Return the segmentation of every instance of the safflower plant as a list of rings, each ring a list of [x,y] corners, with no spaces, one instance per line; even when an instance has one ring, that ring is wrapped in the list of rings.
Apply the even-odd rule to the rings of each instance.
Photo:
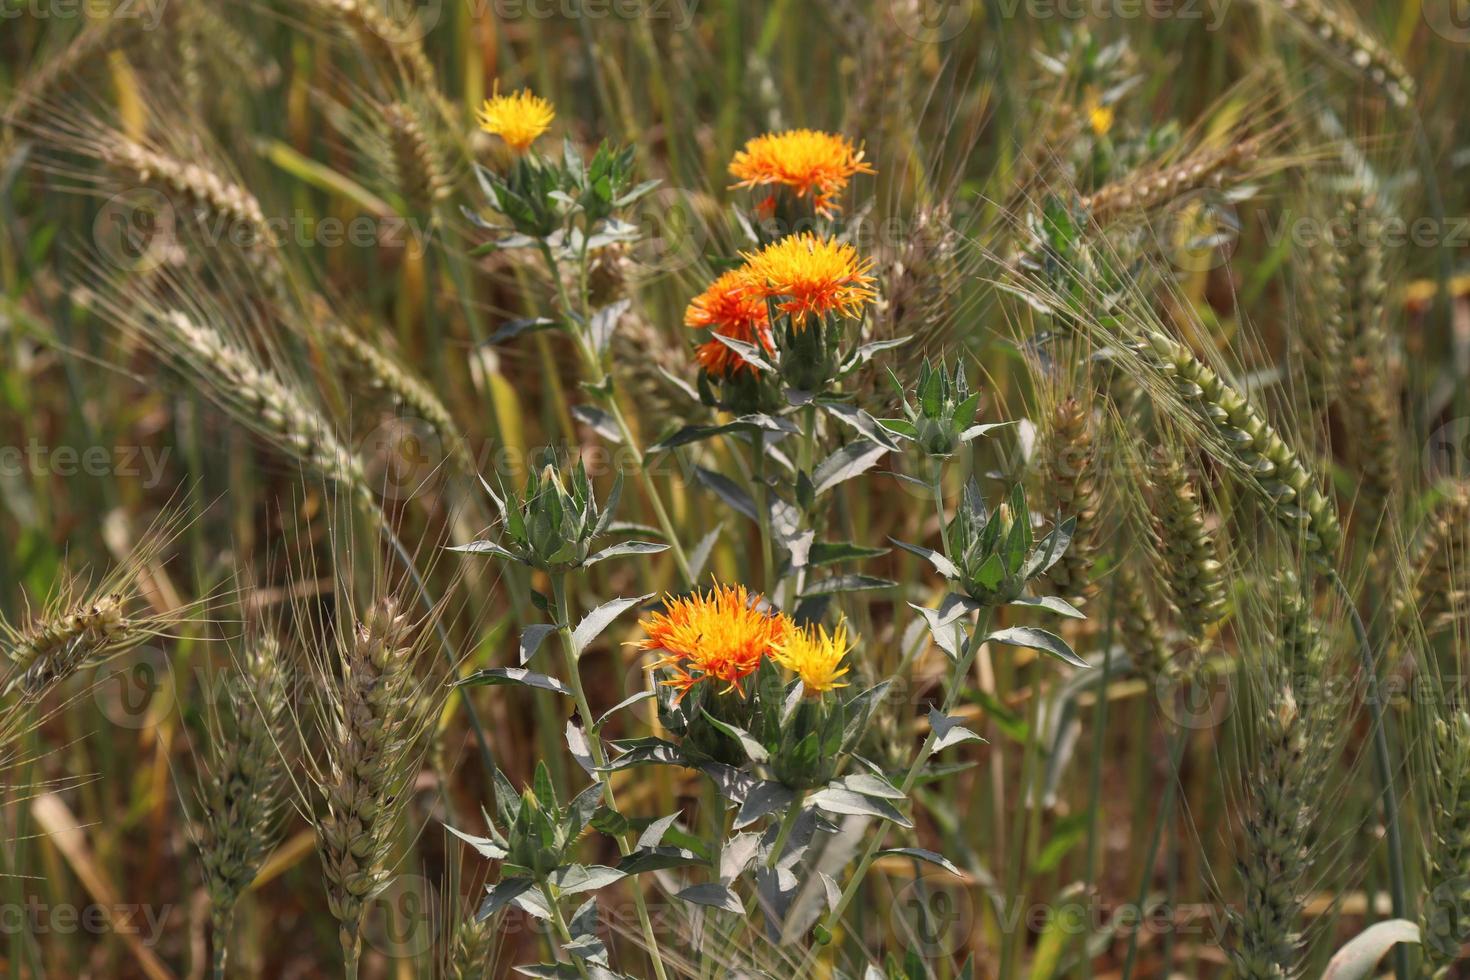
[[[893,854],[957,870],[945,856],[917,847],[885,848],[890,828],[913,830],[911,795],[937,753],[976,736],[954,712],[978,652],[986,642],[1031,647],[1075,667],[1085,665],[1058,634],[1034,627],[986,628],[997,608],[1080,618],[1065,600],[1028,596],[1028,585],[1064,553],[1073,525],[1061,519],[1038,542],[1025,492],[1016,484],[992,512],[972,476],[953,515],[946,513],[945,466],[960,448],[1006,423],[976,423],[981,401],[962,368],[923,364],[912,389],[888,371],[905,417],[881,420],[860,405],[847,380],[906,338],[866,338],[867,315],[878,294],[871,261],[841,237],[837,201],[852,176],[876,172],[855,147],[839,138],[805,131],[753,141],[730,167],[742,187],[769,191],[745,222],[756,243],[688,303],[684,323],[700,333],[689,358],[699,369],[696,409],[712,417],[680,426],[644,450],[622,412],[609,336],[627,301],[593,312],[585,285],[589,253],[631,239],[616,214],[650,185],[633,186],[630,154],[602,147],[586,166],[569,143],[557,162],[524,148],[505,177],[481,168],[488,204],[513,224],[487,247],[539,251],[556,297],[546,317],[513,323],[496,341],[543,329],[571,333],[584,358],[597,430],[629,448],[660,527],[646,529],[662,540],[597,545],[613,526],[622,476],[602,506],[581,464],[564,479],[550,465],[517,494],[490,490],[500,534],[455,548],[525,566],[550,579],[552,595],[532,594],[553,622],[522,627],[519,666],[485,668],[461,680],[461,685],[512,685],[548,691],[575,702],[566,745],[591,782],[568,804],[559,804],[544,760],[531,787],[519,793],[497,772],[492,836],[454,831],[502,867],[479,913],[491,917],[511,903],[554,924],[562,961],[537,967],[537,975],[607,976],[606,948],[596,939],[597,907],[581,897],[623,879],[652,874],[676,901],[718,919],[760,912],[768,935],[780,936],[801,890],[821,880],[828,896],[825,913],[807,917],[807,962],[818,957],[877,858]],[[926,559],[950,587],[937,608],[911,604],[952,670],[915,753],[874,741],[880,718],[905,723],[893,693],[913,663],[908,656],[888,675],[840,610],[848,596],[896,588],[893,581],[859,573],[824,574],[824,569],[887,554],[888,548],[831,537],[829,498],[844,484],[879,477],[878,464],[908,446],[928,463],[939,524],[939,549],[894,540],[893,545]],[[689,552],[677,539],[645,462],[658,455],[694,452],[710,441],[748,462],[740,479],[695,463],[695,477],[736,515],[753,521],[761,549],[760,584],[696,581],[708,544]],[[636,608],[647,687],[594,720],[581,677],[581,655],[618,618]],[[682,812],[637,817],[614,791],[626,774],[667,767],[697,772],[705,782],[704,833],[681,829]],[[592,567],[651,561],[666,548],[676,557],[683,588],[605,601],[575,623],[570,599],[593,588]],[[835,870],[818,874],[815,862],[846,819],[874,824],[845,878]],[[617,865],[577,864],[575,841],[588,827],[614,838],[621,856]],[[643,900],[644,886],[634,885],[642,945],[657,977],[671,973]],[[604,727],[652,700],[654,731],[605,741]],[[771,217],[804,209],[819,227],[767,238]],[[561,673],[528,667],[549,637],[559,635],[564,655]]]

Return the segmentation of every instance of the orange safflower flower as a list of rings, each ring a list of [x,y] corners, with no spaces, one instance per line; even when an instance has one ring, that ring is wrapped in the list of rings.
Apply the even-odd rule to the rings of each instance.
[[[478,113],[478,121],[483,131],[500,136],[516,153],[524,153],[550,126],[555,117],[555,111],[548,101],[524,89],[511,95],[500,95],[498,80],[494,87],[492,98],[486,100]]]
[[[853,245],[815,236],[809,232],[784,238],[755,253],[742,254],[746,261],[743,275],[761,299],[775,298],[779,309],[803,320],[808,315],[821,316],[833,311],[852,317],[860,316],[863,305],[875,299],[874,278],[867,274],[872,267],[872,261],[861,259]]]
[[[692,300],[685,313],[685,325],[695,329],[707,329],[715,333],[752,344],[758,343],[769,353],[774,352],[774,343],[770,332],[768,311],[764,299],[746,280],[739,269],[723,273],[701,294]],[[716,339],[700,344],[696,351],[696,359],[709,375],[726,378],[741,370],[754,371],[753,367]]]
[[[734,690],[744,694],[741,681],[759,668],[761,662],[793,627],[783,614],[771,614],[756,608],[746,587],[716,585],[709,593],[667,599],[665,610],[639,621],[648,636],[634,645],[641,649],[660,651],[664,655],[649,668],[667,668],[675,675],[662,683],[678,689],[680,702],[697,683],[708,679],[725,684],[722,694]]]
[[[852,176],[859,173],[872,174],[877,173],[864,159],[864,151],[842,136],[808,129],[799,129],[755,137],[737,152],[729,167],[730,174],[738,179],[737,188],[778,185],[792,188],[799,197],[812,196],[815,212],[829,217],[838,209],[831,199],[843,190]],[[762,204],[768,211],[773,204],[774,196]]]

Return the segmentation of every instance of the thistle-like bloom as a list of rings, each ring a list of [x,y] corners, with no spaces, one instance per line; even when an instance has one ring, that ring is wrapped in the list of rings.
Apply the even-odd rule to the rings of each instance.
[[[799,327],[807,315],[823,316],[834,311],[850,317],[860,316],[864,305],[875,298],[874,278],[868,274],[873,262],[861,258],[851,244],[816,236],[808,232],[784,238],[755,253],[742,254],[747,263],[743,273],[753,292],[763,300],[768,297],[775,299],[780,310],[793,316]]]
[[[774,648],[771,655],[774,660],[797,675],[809,696],[848,686],[845,682],[839,681],[850,669],[841,663],[853,645],[849,643],[845,625],[840,623],[831,634],[817,624],[804,629],[792,629]]]
[[[734,186],[740,188],[777,185],[792,188],[799,197],[812,196],[815,212],[829,217],[839,208],[830,200],[844,189],[852,176],[859,173],[872,174],[877,173],[864,159],[864,151],[842,136],[808,129],[800,129],[755,137],[733,159],[728,171],[739,181]],[[768,208],[774,201],[773,196],[762,205]]]
[[[685,313],[685,325],[695,329],[708,329],[714,333],[752,344],[758,343],[769,353],[774,351],[766,304],[759,292],[752,287],[739,269],[724,273],[701,294],[692,300]],[[711,340],[697,347],[696,358],[710,376],[726,378],[741,370],[754,371],[753,367],[717,340]]]
[[[497,81],[491,98],[485,101],[477,115],[481,128],[488,133],[500,136],[516,153],[524,153],[550,126],[555,117],[555,111],[549,102],[525,89],[510,95],[501,95]]]
[[[663,683],[679,690],[679,701],[699,682],[707,679],[725,684],[721,694],[734,690],[744,694],[740,682],[759,668],[762,658],[770,655],[774,647],[785,639],[792,626],[781,614],[771,615],[756,607],[745,586],[717,586],[708,593],[668,599],[663,613],[655,613],[639,622],[649,636],[635,645],[640,649],[660,651],[663,655],[651,668],[668,668],[674,675]]]

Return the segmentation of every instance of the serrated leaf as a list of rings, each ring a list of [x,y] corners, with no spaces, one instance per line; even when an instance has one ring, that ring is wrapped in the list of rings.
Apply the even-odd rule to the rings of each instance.
[[[1054,596],[1043,596],[1041,597],[1021,597],[1011,601],[1009,605],[1043,609],[1069,618],[1084,619],[1087,616],[1069,602],[1062,598]]]
[[[519,642],[519,662],[523,666],[531,660],[547,637],[557,632],[557,627],[550,624],[534,624],[522,630]]]
[[[933,752],[937,753],[949,747],[969,741],[985,742],[985,740],[962,724],[960,719],[946,715],[937,709],[931,709],[929,716],[930,725],[936,736]]]
[[[1086,661],[1080,658],[1062,638],[1048,631],[1039,628],[1022,626],[1004,629],[986,636],[986,641],[1039,650],[1075,667],[1084,668],[1091,667]]]
[[[590,555],[582,566],[587,567],[610,558],[657,554],[668,550],[668,544],[640,541],[629,541],[613,545]]]
[[[489,686],[512,685],[524,686],[542,689],[572,697],[573,692],[561,681],[552,677],[521,668],[492,668],[478,671],[458,681],[456,686]]]
[[[754,501],[746,492],[732,481],[720,474],[702,467],[695,467],[695,477],[733,509],[752,520],[757,520],[757,511]]]
[[[707,864],[706,860],[687,848],[656,846],[654,847],[641,847],[623,858],[618,865],[618,870],[629,876],[682,867],[701,866]]]
[[[690,886],[677,893],[675,897],[692,904],[719,909],[736,914],[743,914],[744,908],[737,895],[727,886],[714,882],[710,882]]]
[[[599,732],[615,713],[631,706],[656,697],[655,692],[646,690],[635,693],[610,708],[597,719],[593,726],[593,733]]]
[[[613,599],[599,606],[590,613],[579,623],[572,636],[573,655],[580,657],[590,644],[619,616],[627,610],[651,598],[653,593],[637,597]]]
[[[853,574],[855,575],[840,575],[812,582],[801,592],[802,597],[824,596],[842,593],[886,589],[894,587],[898,584],[892,580],[870,576]]]
[[[563,895],[567,895],[596,890],[621,880],[626,875],[618,869],[599,865],[567,865],[556,870],[551,877],[551,881]]]
[[[891,537],[889,541],[896,546],[910,553],[925,559],[944,577],[952,581],[958,580],[961,576],[959,569],[942,553],[924,546],[907,543]]]
[[[701,708],[702,713],[710,724],[725,735],[737,741],[751,762],[759,764],[768,761],[768,755],[764,746],[748,732],[741,727],[725,722],[710,715],[708,711]]]
[[[891,451],[888,447],[866,440],[858,440],[843,446],[818,464],[812,475],[815,496],[820,496],[843,482],[854,478],[868,471]]]
[[[912,822],[891,804],[882,799],[870,797],[836,785],[830,786],[813,794],[808,799],[808,804],[834,814],[870,816],[890,821],[904,828],[912,828]]]
[[[863,560],[888,554],[890,549],[865,547],[851,542],[813,542],[808,554],[809,565],[824,565],[847,561]]]
[[[519,896],[533,887],[535,882],[528,878],[511,878],[502,880],[492,885],[487,886],[487,896],[483,901],[477,913],[477,920],[482,922],[494,915]]]
[[[445,829],[458,838],[468,844],[484,857],[493,860],[500,860],[505,858],[508,852],[505,847],[488,838],[480,837],[460,831],[446,824]]]
[[[964,873],[956,865],[939,853],[921,848],[904,847],[886,849],[879,851],[879,855],[886,856],[904,856],[924,861],[940,867],[958,877],[964,877]]]

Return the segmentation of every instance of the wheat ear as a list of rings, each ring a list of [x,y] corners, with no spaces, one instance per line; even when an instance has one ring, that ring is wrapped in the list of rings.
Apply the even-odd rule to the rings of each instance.
[[[1075,397],[1068,396],[1057,403],[1049,415],[1045,441],[1043,468],[1044,492],[1049,511],[1075,519],[1076,525],[1071,545],[1048,573],[1047,584],[1059,595],[1079,600],[1087,598],[1092,592],[1091,574],[1098,547],[1099,492],[1096,476],[1096,442],[1090,409]]]

